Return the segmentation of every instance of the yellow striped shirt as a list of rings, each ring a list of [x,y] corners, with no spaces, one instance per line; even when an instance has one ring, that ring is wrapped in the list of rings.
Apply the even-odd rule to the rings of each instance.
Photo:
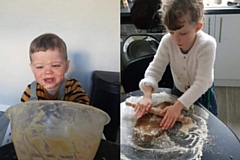
[[[76,80],[72,78],[67,78],[66,85],[65,83],[64,97],[64,101],[79,102],[77,103],[87,104],[88,106],[89,102],[89,98],[88,96],[82,88],[79,81]],[[50,95],[45,88],[38,83],[37,84],[37,90],[36,95],[37,93],[38,100],[57,100],[58,96],[58,92],[54,95]],[[31,85],[29,84],[23,94],[22,93],[21,102],[31,101],[30,100],[30,87]]]

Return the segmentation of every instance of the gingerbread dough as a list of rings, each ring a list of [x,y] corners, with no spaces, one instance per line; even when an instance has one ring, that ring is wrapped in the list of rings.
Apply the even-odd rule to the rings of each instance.
[[[137,120],[134,127],[134,135],[137,141],[145,143],[149,143],[156,138],[162,135],[164,131],[160,128],[160,123],[162,119],[160,116],[149,113],[147,113]],[[158,105],[154,107],[158,109],[163,109],[168,106],[173,104],[170,102],[163,102]]]

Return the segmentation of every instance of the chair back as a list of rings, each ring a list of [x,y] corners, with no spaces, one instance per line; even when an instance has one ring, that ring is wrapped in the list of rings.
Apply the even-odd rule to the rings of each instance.
[[[139,90],[139,84],[140,80],[144,78],[144,74],[149,64],[153,60],[154,56],[153,54],[149,55],[148,55],[137,58],[127,63],[121,72],[121,83],[125,92],[126,93],[131,92],[137,90]],[[166,68],[166,69],[161,80],[158,84],[159,87],[164,88],[173,88],[173,80],[169,64]]]

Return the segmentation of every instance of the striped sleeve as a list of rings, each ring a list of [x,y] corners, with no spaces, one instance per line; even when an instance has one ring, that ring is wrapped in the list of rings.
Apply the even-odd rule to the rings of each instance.
[[[28,85],[26,89],[23,93],[21,98],[21,102],[25,102],[30,100],[30,85]]]
[[[64,100],[69,101],[76,102],[84,104],[89,105],[89,98],[88,96],[83,89],[80,84],[80,82],[74,79],[68,79],[66,83],[65,90],[65,96]]]

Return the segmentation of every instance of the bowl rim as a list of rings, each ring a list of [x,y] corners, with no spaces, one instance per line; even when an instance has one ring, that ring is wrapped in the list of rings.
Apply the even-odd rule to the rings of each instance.
[[[104,111],[91,105],[82,104],[77,102],[66,101],[56,100],[31,100],[33,101],[28,101],[19,103],[11,106],[7,108],[6,112],[5,110],[5,114],[11,121],[10,114],[8,113],[11,108],[14,108],[18,106],[23,104],[23,103],[27,105],[28,104],[45,103],[45,102],[51,104],[56,103],[60,104],[58,103],[68,104],[75,107],[79,106],[85,108],[90,108],[95,111],[100,112],[104,115],[105,115],[106,119],[105,125],[109,123],[111,119],[109,115]]]

